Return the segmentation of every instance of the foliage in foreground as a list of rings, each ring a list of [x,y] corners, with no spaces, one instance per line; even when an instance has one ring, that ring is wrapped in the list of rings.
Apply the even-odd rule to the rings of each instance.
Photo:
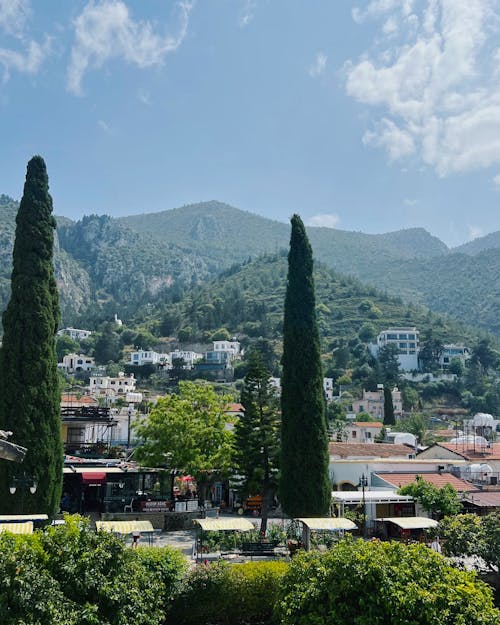
[[[174,600],[168,622],[177,625],[242,625],[249,624],[256,625],[269,622],[280,594],[280,583],[289,565],[279,561],[254,562],[232,565],[222,561],[212,564],[202,565],[191,571],[185,580],[182,590]]]
[[[88,521],[77,517],[66,517],[66,525],[49,528],[43,533],[37,532],[31,536],[15,536],[8,533],[0,534],[0,624],[5,625],[159,625],[163,623],[165,606],[186,568],[182,554],[172,549],[141,548],[136,550],[127,549],[122,541],[113,535],[91,531]]]
[[[404,546],[398,543],[382,543],[345,540],[325,554],[310,552],[296,556],[283,580],[283,587],[276,615],[281,625],[329,625],[333,623],[348,623],[352,625],[449,625],[497,625],[500,621],[500,611],[494,608],[491,589],[477,578],[475,574],[457,569],[448,564],[445,558],[423,545]]]

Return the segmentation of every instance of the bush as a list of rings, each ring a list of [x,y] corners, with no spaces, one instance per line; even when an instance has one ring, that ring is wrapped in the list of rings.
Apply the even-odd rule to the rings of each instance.
[[[275,615],[281,625],[329,625],[334,623],[356,625],[407,625],[488,625],[499,624],[500,612],[493,607],[491,588],[479,581],[474,573],[456,569],[447,563],[445,558],[422,545],[407,546],[397,543],[383,543],[345,540],[324,555],[313,552],[297,554],[284,578],[282,598],[278,603]]]
[[[182,590],[174,600],[168,622],[177,625],[201,625],[207,623],[214,625],[240,625],[249,624],[256,625],[269,622],[280,593],[281,581],[289,565],[283,562],[268,561],[231,565],[225,562],[220,562],[199,566],[191,571],[185,581]]]

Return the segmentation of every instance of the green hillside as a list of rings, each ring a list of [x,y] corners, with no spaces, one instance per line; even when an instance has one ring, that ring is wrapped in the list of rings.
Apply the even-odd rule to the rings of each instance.
[[[453,252],[462,253],[470,255],[475,255],[487,250],[496,249],[500,248],[500,231],[496,231],[485,236],[477,238],[453,249]]]

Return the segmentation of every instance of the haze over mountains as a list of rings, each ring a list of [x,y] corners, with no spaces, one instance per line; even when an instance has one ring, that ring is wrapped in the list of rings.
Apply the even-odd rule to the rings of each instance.
[[[221,271],[266,253],[274,253],[288,247],[290,226],[217,202],[211,201],[160,212],[118,218],[90,215],[77,222],[59,216],[55,264],[61,295],[64,323],[69,324],[84,319],[89,323],[118,312],[124,318],[148,303],[160,302],[164,296],[216,277]],[[468,324],[478,326],[500,335],[500,321],[496,318],[500,299],[500,233],[493,233],[451,250],[441,241],[421,227],[376,235],[325,228],[309,227],[308,232],[316,259],[339,273],[354,276],[367,284],[414,303],[420,303]],[[10,282],[10,267],[17,203],[6,196],[0,196],[0,256],[3,261],[0,273],[0,307],[5,308]]]

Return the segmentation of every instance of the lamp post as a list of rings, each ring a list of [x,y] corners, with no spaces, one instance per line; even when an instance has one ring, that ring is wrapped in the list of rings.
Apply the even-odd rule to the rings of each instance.
[[[29,491],[31,495],[35,494],[37,490],[37,484],[34,477],[30,476],[25,473],[17,477],[13,477],[9,485],[9,491],[11,495],[14,495],[19,488],[20,490],[21,496],[20,500],[21,514],[23,514],[24,502],[24,494],[25,490]]]
[[[360,479],[359,484],[362,488],[362,495],[363,517],[363,537],[365,541],[367,538],[367,523],[366,506],[365,493],[365,489],[368,485],[368,480],[364,473],[363,473]]]

